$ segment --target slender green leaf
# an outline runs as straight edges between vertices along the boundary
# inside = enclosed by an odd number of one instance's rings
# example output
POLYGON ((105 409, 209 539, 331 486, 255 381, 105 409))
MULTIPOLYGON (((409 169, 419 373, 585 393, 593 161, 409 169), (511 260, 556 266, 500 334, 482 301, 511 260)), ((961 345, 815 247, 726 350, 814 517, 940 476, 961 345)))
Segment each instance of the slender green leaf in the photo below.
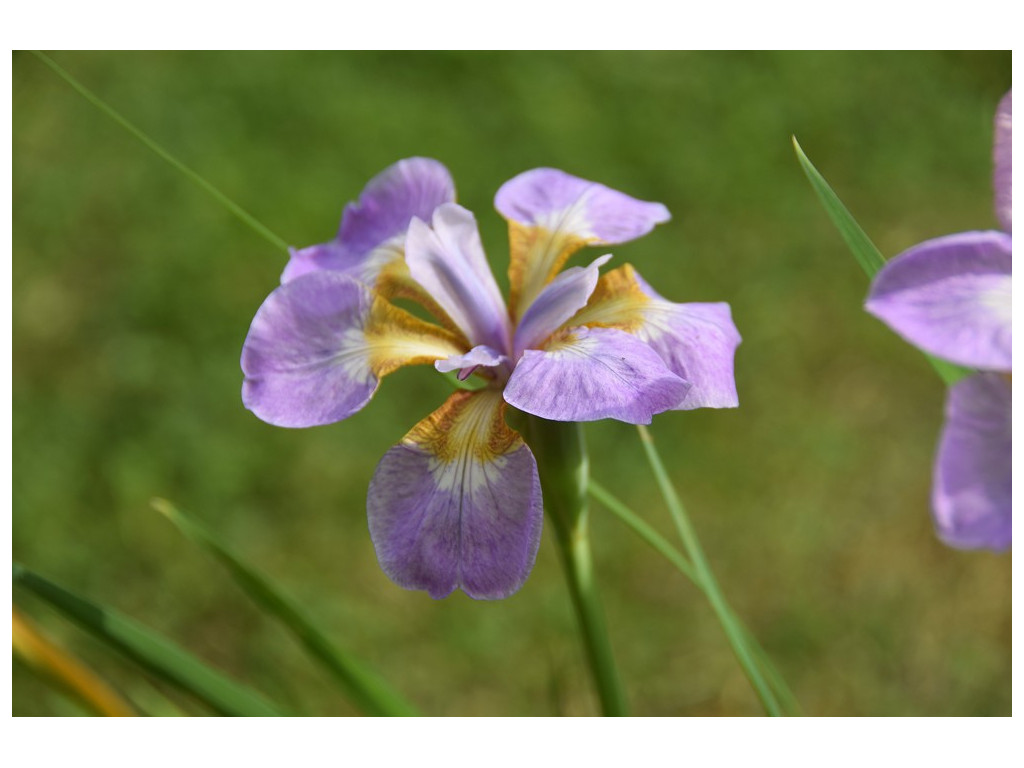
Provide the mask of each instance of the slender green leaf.
MULTIPOLYGON (((883 256, 824 178, 807 157, 794 136, 792 140, 797 157, 813 188, 830 218, 850 250, 869 278, 873 278, 886 262, 883 256)), ((945 383, 952 385, 974 371, 954 364, 925 353, 930 363, 945 383)))
MULTIPOLYGON (((707 594, 704 587, 692 565, 683 554, 638 515, 608 491, 591 479, 588 483, 588 491, 592 497, 608 509, 622 522, 662 555, 696 586, 707 594)), ((788 716, 801 714, 798 702, 772 661, 753 634, 743 623, 730 606, 726 605, 726 609, 744 636, 769 684, 779 699, 784 711, 788 716)))
POLYGON ((13 583, 44 600, 64 616, 160 678, 195 696, 220 714, 231 716, 277 716, 285 714, 258 694, 209 667, 161 635, 116 611, 91 602, 42 577, 16 562, 13 566, 13 583))
POLYGON ((125 118, 46 55, 39 51, 33 51, 34 55, 88 101, 160 157, 192 181, 253 230, 277 248, 288 252, 288 244, 282 239, 204 178, 180 161, 150 137, 125 118))
POLYGON ((638 430, 644 450, 660 490, 703 590, 727 637, 736 658, 767 713, 772 716, 784 715, 776 696, 755 659, 748 636, 743 630, 721 591, 703 551, 694 528, 660 458, 649 431, 642 425, 638 425, 638 430))
POLYGON ((370 715, 387 716, 410 716, 418 714, 414 708, 380 678, 357 660, 331 643, 295 603, 265 577, 241 561, 209 531, 165 500, 155 498, 152 502, 155 509, 164 515, 189 539, 203 548, 222 564, 251 599, 293 633, 308 654, 325 667, 344 692, 360 710, 370 715))

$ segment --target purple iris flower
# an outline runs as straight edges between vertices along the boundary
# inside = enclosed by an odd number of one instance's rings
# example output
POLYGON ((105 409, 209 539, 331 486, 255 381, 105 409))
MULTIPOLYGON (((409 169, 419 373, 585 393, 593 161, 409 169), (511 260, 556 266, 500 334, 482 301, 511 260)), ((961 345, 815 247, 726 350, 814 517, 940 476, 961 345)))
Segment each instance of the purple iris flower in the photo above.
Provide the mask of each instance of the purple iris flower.
POLYGON ((1012 237, 1011 232, 1011 93, 1005 94, 998 107, 995 120, 994 177, 996 214, 1004 231, 966 232, 926 241, 896 256, 876 276, 865 307, 914 345, 931 354, 978 371, 950 388, 934 472, 932 503, 939 538, 954 547, 1003 550, 1011 546, 1011 272, 1012 237))
POLYGON ((454 393, 383 456, 370 483, 367 507, 370 533, 382 568, 396 584, 441 598, 458 588, 478 599, 504 598, 520 588, 533 566, 541 534, 543 506, 535 458, 521 437, 504 422, 507 405, 552 421, 585 421, 608 418, 644 425, 663 410, 737 406, 732 357, 740 340, 726 303, 675 304, 658 295, 629 264, 599 275, 610 255, 561 271, 568 258, 581 247, 620 244, 641 236, 669 218, 667 208, 552 169, 534 169, 509 180, 497 193, 495 207, 508 220, 511 248, 509 305, 505 303, 483 251, 473 214, 455 203, 454 185, 446 168, 434 159, 412 158, 397 162, 372 180, 355 203, 347 205, 335 240, 293 252, 281 282, 256 313, 242 352, 243 403, 262 420, 283 427, 308 427, 344 420, 368 403, 385 375, 406 364, 431 364, 439 371, 481 378, 482 388, 454 393), (417 300, 438 322, 423 321, 392 303, 397 298, 417 300))

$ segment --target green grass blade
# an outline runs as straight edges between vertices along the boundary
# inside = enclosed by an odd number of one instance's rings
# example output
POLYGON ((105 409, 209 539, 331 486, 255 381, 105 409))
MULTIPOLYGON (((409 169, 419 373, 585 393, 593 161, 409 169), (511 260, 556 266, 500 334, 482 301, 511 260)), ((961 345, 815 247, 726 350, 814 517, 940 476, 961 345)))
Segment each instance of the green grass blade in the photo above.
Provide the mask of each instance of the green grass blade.
POLYGON ((767 713, 772 716, 780 716, 784 713, 773 690, 755 659, 748 634, 744 631, 722 593, 703 551, 694 528, 660 458, 649 431, 642 425, 637 426, 644 450, 658 486, 692 564, 696 575, 743 671, 767 713))
POLYGON ((165 516, 190 540, 199 545, 225 567, 248 596, 268 614, 276 618, 293 633, 306 652, 326 669, 351 701, 364 713, 380 716, 411 716, 419 714, 416 710, 380 678, 361 663, 331 643, 294 602, 266 578, 233 555, 213 534, 164 499, 154 499, 152 503, 155 509, 165 516))
POLYGON ((836 194, 804 153, 794 136, 792 140, 797 157, 814 190, 818 196, 829 217, 854 256, 870 279, 886 264, 885 259, 836 194))
POLYGON ((164 637, 116 611, 91 602, 42 577, 16 562, 13 566, 13 584, 36 595, 64 616, 137 663, 159 678, 194 696, 220 714, 231 716, 279 716, 284 714, 261 696, 212 669, 164 637))
MULTIPOLYGON (((887 261, 820 173, 806 156, 795 137, 792 139, 797 158, 826 212, 850 250, 869 278, 872 279, 887 261)), ((951 385, 973 372, 968 369, 924 353, 933 367, 946 384, 951 385)))
POLYGON ((288 253, 288 244, 199 174, 187 166, 129 121, 47 56, 39 51, 33 51, 34 55, 87 100, 165 161, 196 184, 262 237, 276 247, 288 253))
MULTIPOLYGON (((602 486, 591 479, 588 483, 588 493, 653 548, 661 554, 699 589, 707 594, 693 566, 681 552, 644 520, 602 486)), ((756 661, 787 715, 800 715, 800 709, 794 695, 768 655, 760 645, 756 637, 745 626, 729 605, 725 604, 726 610, 740 630, 756 661)))

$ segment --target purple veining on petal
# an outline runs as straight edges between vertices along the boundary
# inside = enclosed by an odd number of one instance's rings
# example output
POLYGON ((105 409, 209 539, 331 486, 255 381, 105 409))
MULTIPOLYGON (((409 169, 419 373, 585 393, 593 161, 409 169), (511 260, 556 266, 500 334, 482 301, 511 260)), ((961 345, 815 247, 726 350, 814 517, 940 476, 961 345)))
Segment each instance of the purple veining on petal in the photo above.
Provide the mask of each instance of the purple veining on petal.
POLYGON ((962 233, 926 241, 895 257, 876 275, 866 305, 867 310, 878 317, 911 343, 927 352, 961 365, 992 370, 1010 370, 1012 362, 1011 326, 1011 236, 1000 231, 962 233))
POLYGON ((492 390, 475 393, 455 393, 448 403, 387 452, 379 464, 370 485, 367 504, 370 531, 382 569, 394 581, 405 588, 426 590, 433 598, 443 598, 459 587, 475 599, 500 599, 515 593, 527 578, 535 560, 543 522, 541 489, 535 460, 529 448, 506 426, 500 413, 500 394, 492 390), (490 453, 497 442, 498 453, 490 453))
POLYGON ((557 337, 543 350, 526 350, 506 385, 504 396, 508 403, 528 413, 555 421, 587 421, 610 418, 637 424, 650 424, 653 415, 675 407, 685 396, 690 385, 669 370, 659 355, 646 344, 630 334, 612 328, 573 328, 562 338, 557 337))
POLYGON ((634 273, 641 290, 653 301, 644 308, 644 322, 634 333, 659 354, 671 371, 692 384, 683 400, 675 407, 676 411, 706 407, 715 408, 731 408, 739 405, 734 372, 735 351, 742 339, 733 322, 729 303, 673 303, 663 298, 638 273, 634 273))
MULTIPOLYGON (((357 272, 374 250, 395 239, 394 248, 400 251, 405 233, 413 216, 429 221, 438 205, 455 201, 455 187, 448 170, 439 162, 430 158, 414 157, 399 161, 375 176, 365 187, 356 203, 349 203, 345 208, 338 234, 333 241, 291 251, 291 258, 282 275, 282 282, 287 282, 303 274, 322 269, 357 272)), ((366 280, 366 275, 356 274, 357 278, 366 280)))
POLYGON ((605 244, 623 243, 649 233, 655 225, 670 220, 670 214, 663 204, 642 201, 598 183, 579 178, 553 168, 537 168, 520 174, 502 185, 496 195, 495 206, 504 218, 528 225, 539 225, 553 231, 562 230, 586 238, 594 238, 605 244))
POLYGON ((1002 98, 997 109, 995 121, 994 161, 994 181, 996 214, 1005 232, 1012 232, 1012 132, 1011 128, 1012 110, 1012 90, 1002 98))
POLYGON ((948 394, 945 423, 936 460, 932 499, 938 536, 947 544, 961 548, 983 548, 1001 551, 1010 547, 1012 530, 1011 517, 1012 488, 1011 465, 1012 438, 1011 425, 1011 393, 1008 380, 999 374, 986 373, 968 377, 952 387, 948 394))
POLYGON ((445 204, 435 210, 431 226, 416 218, 410 223, 406 244, 406 261, 412 276, 446 312, 474 346, 486 345, 504 353, 509 347, 510 325, 505 304, 484 253, 474 217, 471 212, 455 204, 445 204))
POLYGON ((343 274, 331 272, 316 272, 292 281, 274 290, 256 313, 243 348, 241 363, 245 378, 242 391, 243 404, 265 422, 284 427, 305 427, 326 424, 342 420, 363 407, 371 398, 379 383, 364 357, 352 348, 352 334, 362 327, 373 300, 370 290, 343 274))
POLYGON ((514 334, 513 351, 517 358, 526 348, 534 348, 567 321, 580 309, 585 306, 597 283, 600 268, 612 258, 610 253, 598 258, 586 267, 573 267, 562 272, 550 283, 543 290, 529 307, 518 324, 514 334))

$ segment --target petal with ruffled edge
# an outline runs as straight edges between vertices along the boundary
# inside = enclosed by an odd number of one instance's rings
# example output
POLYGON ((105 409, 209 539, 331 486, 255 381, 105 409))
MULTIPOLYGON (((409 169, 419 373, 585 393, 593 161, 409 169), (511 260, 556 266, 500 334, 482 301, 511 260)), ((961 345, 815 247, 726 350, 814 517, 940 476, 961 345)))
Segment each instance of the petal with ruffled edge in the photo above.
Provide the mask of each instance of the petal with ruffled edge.
POLYGON ((1000 551, 1011 546, 1011 509, 1012 491, 1011 468, 1011 390, 1008 380, 1000 374, 986 373, 969 377, 952 386, 947 397, 946 417, 936 461, 932 500, 938 535, 947 544, 960 548, 985 548, 1000 551))
POLYGON ((509 596, 522 586, 534 564, 542 527, 542 498, 535 458, 518 434, 505 425, 503 400, 499 391, 487 389, 474 392, 457 392, 385 454, 371 480, 367 504, 370 533, 382 568, 393 581, 405 588, 426 590, 433 598, 444 598, 458 587, 475 599, 497 599, 509 596))
POLYGON ((991 370, 1011 370, 1011 236, 1000 231, 962 233, 926 241, 900 254, 885 265, 875 277, 865 308, 908 341, 926 352, 961 365, 991 370))
POLYGON ((690 384, 670 371, 657 353, 641 340, 618 329, 580 327, 561 332, 550 339, 544 350, 526 350, 506 385, 504 395, 508 403, 528 413, 555 421, 587 421, 610 418, 636 424, 650 424, 653 415, 672 408, 685 397, 690 384))
POLYGON ((473 346, 486 345, 503 352, 509 348, 510 324, 505 304, 484 253, 475 219, 471 212, 456 204, 444 204, 434 211, 431 226, 416 218, 410 223, 406 244, 406 261, 412 276, 444 310, 473 346))
POLYGON ((524 314, 515 331, 513 347, 514 355, 519 356, 525 349, 535 348, 558 329, 586 304, 598 281, 600 268, 611 258, 611 253, 598 258, 586 267, 574 267, 561 272, 541 292, 524 314))
POLYGON ((303 274, 324 269, 346 272, 374 288, 379 270, 403 255, 404 236, 412 218, 430 219, 436 206, 455 200, 455 187, 449 172, 440 162, 429 158, 413 157, 396 162, 370 180, 361 193, 358 202, 348 204, 344 211, 338 235, 333 241, 294 251, 282 275, 282 282, 287 282, 303 274))
POLYGON ((243 404, 265 422, 284 427, 307 427, 340 421, 363 407, 376 391, 381 377, 403 365, 429 363, 463 352, 466 348, 449 332, 418 319, 391 304, 353 278, 337 272, 324 271, 307 274, 274 290, 256 313, 242 351, 241 364, 245 377, 242 390, 243 404))
POLYGON ((406 232, 413 217, 429 220, 437 206, 455 201, 454 183, 446 167, 434 159, 415 157, 398 161, 373 178, 365 187, 357 202, 346 205, 338 234, 333 241, 300 249, 290 249, 291 257, 281 277, 282 284, 313 271, 327 270, 343 272, 378 290, 386 299, 404 298, 418 302, 448 327, 455 330, 442 310, 410 275, 404 258, 406 232))
POLYGON ((1001 99, 997 110, 995 122, 994 161, 994 174, 995 204, 997 216, 1004 230, 1010 233, 1012 229, 1012 134, 1011 129, 1012 107, 1012 90, 1001 99))
POLYGON ((734 372, 734 357, 741 338, 732 320, 728 303, 672 303, 659 294, 628 264, 603 274, 586 307, 570 319, 570 324, 617 328, 637 336, 658 353, 671 371, 692 384, 685 397, 673 409, 686 410, 704 407, 725 408, 738 406, 734 372))
POLYGON ((585 245, 607 245, 627 242, 648 233, 655 225, 670 220, 669 212, 662 204, 642 201, 597 183, 585 180, 555 169, 539 168, 522 173, 507 182, 496 193, 495 207, 509 223, 511 258, 509 267, 511 312, 513 317, 520 318, 546 284, 553 279, 570 255, 585 245))

